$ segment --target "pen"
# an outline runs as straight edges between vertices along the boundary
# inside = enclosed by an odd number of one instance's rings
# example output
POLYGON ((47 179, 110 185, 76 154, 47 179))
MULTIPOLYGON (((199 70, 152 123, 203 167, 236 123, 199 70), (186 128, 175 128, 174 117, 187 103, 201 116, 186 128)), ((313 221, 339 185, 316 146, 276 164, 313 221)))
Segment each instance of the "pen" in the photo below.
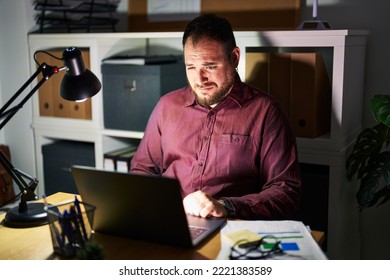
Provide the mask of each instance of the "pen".
POLYGON ((71 246, 73 246, 74 242, 75 241, 74 236, 70 219, 70 215, 68 211, 66 210, 64 210, 63 217, 63 230, 71 246))
POLYGON ((75 196, 75 200, 74 203, 76 207, 77 214, 78 220, 79 218, 79 223, 80 223, 84 239, 84 241, 86 241, 88 240, 88 236, 86 230, 83 218, 79 200, 78 201, 77 196, 75 196))
POLYGON ((71 230, 73 231, 75 239, 75 242, 79 245, 84 246, 84 240, 80 230, 80 225, 78 221, 78 217, 74 206, 73 204, 70 208, 70 218, 71 230))

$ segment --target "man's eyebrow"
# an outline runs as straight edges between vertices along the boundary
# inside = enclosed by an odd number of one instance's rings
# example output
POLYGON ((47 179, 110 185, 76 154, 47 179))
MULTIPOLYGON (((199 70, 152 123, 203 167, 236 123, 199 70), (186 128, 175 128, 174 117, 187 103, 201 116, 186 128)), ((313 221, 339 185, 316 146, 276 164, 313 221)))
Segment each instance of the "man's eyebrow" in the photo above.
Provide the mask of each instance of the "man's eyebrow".
MULTIPOLYGON (((205 66, 215 65, 218 63, 216 62, 205 62, 200 65, 205 66)), ((194 66, 194 63, 185 63, 186 66, 194 66)))

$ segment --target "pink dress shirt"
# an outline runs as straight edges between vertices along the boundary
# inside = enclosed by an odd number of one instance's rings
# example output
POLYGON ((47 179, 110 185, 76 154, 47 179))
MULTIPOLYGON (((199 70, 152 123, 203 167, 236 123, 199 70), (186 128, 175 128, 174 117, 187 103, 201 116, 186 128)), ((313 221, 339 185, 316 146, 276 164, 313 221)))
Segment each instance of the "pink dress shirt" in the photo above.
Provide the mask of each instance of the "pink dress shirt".
POLYGON ((287 116, 273 97, 244 83, 237 77, 235 84, 227 98, 212 109, 207 109, 197 104, 190 87, 180 89, 162 96, 151 115, 143 138, 131 163, 131 172, 159 175, 176 178, 181 184, 183 198, 191 192, 202 190, 217 199, 225 198, 233 209, 233 217, 244 219, 283 219, 292 218, 298 208, 301 194, 301 183, 295 135, 294 137, 287 116))

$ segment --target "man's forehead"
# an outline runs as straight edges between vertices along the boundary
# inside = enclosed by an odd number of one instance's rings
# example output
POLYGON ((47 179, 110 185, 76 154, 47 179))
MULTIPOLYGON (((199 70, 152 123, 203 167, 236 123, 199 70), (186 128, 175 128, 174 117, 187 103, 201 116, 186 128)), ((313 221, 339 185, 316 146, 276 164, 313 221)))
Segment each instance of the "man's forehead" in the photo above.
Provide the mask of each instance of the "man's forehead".
POLYGON ((184 47, 184 55, 189 55, 210 54, 208 55, 214 54, 219 57, 219 53, 223 53, 224 50, 223 45, 216 41, 212 40, 203 40, 195 43, 188 41, 184 47))

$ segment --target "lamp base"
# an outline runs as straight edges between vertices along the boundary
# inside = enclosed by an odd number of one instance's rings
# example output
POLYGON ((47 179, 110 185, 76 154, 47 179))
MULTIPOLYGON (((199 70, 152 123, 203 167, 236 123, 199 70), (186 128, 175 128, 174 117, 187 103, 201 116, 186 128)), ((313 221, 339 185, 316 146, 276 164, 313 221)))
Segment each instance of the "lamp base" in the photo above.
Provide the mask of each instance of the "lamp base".
POLYGON ((9 210, 6 214, 4 221, 4 225, 8 227, 21 228, 33 227, 43 225, 48 223, 47 213, 45 210, 45 203, 27 203, 27 210, 23 212, 19 212, 19 207, 17 206, 9 210))
POLYGON ((324 21, 316 20, 312 20, 310 21, 303 21, 297 28, 297 30, 321 30, 332 29, 328 22, 324 21))

